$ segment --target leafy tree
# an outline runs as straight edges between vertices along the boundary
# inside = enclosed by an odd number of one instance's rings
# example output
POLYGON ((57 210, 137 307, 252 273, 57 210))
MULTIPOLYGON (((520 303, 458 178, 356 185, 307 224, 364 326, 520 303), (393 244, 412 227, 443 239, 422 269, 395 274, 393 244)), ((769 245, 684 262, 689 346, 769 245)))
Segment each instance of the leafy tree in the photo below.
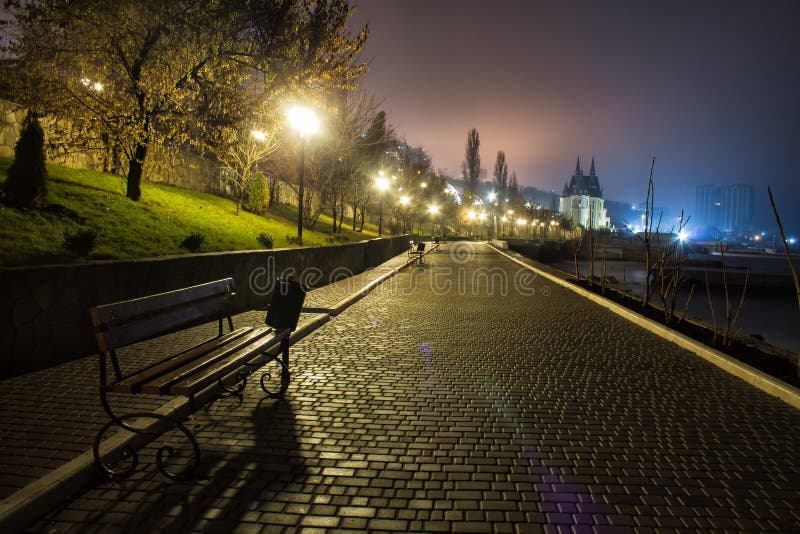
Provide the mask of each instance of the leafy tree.
POLYGON ((480 141, 478 131, 473 127, 468 133, 465 154, 465 159, 463 163, 464 178, 466 182, 466 191, 468 197, 474 197, 477 193, 480 180, 481 161, 479 152, 480 146, 480 141))
POLYGON ((47 188, 47 171, 45 165, 44 140, 44 132, 37 118, 34 113, 29 112, 25 119, 20 137, 15 146, 15 158, 8 170, 7 179, 3 186, 4 192, 8 200, 16 204, 32 207, 40 207, 46 202, 47 188))
POLYGON ((35 0, 13 3, 9 8, 18 22, 18 34, 12 37, 9 56, 4 60, 6 72, 25 72, 13 89, 11 99, 70 120, 62 133, 71 144, 90 149, 121 151, 127 166, 127 197, 139 200, 143 166, 154 143, 174 148, 207 143, 205 148, 219 155, 234 144, 219 141, 230 136, 212 133, 219 128, 250 128, 251 103, 268 95, 303 94, 306 87, 331 85, 334 80, 351 80, 363 72, 363 65, 355 65, 355 58, 366 38, 366 28, 353 38, 345 26, 351 11, 345 0, 264 0, 221 0, 210 2, 191 0, 35 0))

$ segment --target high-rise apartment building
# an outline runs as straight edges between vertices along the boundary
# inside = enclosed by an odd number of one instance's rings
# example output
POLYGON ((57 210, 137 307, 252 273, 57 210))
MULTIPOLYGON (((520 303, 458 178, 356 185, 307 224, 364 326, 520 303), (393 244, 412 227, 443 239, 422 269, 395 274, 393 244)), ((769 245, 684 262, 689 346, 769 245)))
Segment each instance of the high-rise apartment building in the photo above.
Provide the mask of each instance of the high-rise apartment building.
POLYGON ((719 185, 697 185, 695 196, 695 209, 693 218, 696 223, 717 228, 723 234, 733 235, 747 232, 752 229, 755 211, 755 191, 752 185, 746 184, 719 185))

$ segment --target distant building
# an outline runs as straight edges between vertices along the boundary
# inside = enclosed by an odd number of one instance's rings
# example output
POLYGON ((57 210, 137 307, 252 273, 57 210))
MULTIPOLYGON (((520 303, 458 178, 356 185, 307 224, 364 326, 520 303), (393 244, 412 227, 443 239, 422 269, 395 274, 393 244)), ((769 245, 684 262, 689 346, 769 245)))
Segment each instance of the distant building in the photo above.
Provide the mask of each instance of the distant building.
POLYGON ((694 221, 699 224, 716 228, 723 234, 730 235, 742 234, 752 229, 755 211, 755 191, 752 185, 745 184, 721 185, 701 185, 696 187, 694 221))
POLYGON ((610 228, 610 219, 604 206, 604 201, 596 172, 594 157, 592 160, 589 175, 584 175, 580 165, 580 159, 578 158, 574 174, 570 179, 569 183, 565 183, 559 203, 559 213, 571 221, 586 228, 610 228))

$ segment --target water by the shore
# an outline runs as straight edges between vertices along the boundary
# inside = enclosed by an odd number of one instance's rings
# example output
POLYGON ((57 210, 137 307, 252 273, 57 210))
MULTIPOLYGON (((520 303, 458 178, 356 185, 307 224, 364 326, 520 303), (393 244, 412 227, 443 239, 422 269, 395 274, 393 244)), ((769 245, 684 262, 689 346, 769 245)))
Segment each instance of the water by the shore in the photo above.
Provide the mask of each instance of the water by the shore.
MULTIPOLYGON (((773 290, 766 292, 750 286, 746 294, 744 304, 736 325, 738 332, 749 335, 760 335, 770 344, 795 352, 800 352, 800 310, 793 287, 782 291, 773 290)), ((641 295, 644 287, 644 265, 638 262, 618 261, 608 260, 606 266, 606 276, 614 277, 617 281, 614 287, 641 295)), ((688 315, 701 319, 710 324, 713 320, 704 284, 697 284, 688 308, 688 315)), ((712 287, 712 300, 719 330, 723 331, 725 327, 726 302, 723 287, 712 287)), ((734 311, 738 307, 742 287, 729 287, 730 304, 734 311)), ((552 265, 566 272, 574 274, 574 263, 570 261, 563 261, 552 265)), ((679 294, 678 309, 683 310, 689 294, 688 287, 679 294)), ((579 261, 579 267, 582 276, 588 276, 589 261, 579 261)), ((601 276, 601 263, 596 261, 594 276, 601 276)), ((653 295, 653 302, 659 302, 658 295, 653 295)))

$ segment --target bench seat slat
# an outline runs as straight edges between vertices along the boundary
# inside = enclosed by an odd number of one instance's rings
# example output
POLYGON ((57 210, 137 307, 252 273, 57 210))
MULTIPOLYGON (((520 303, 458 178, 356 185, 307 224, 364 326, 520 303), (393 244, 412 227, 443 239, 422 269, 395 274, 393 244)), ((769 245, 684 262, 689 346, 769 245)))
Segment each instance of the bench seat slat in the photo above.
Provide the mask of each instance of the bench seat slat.
POLYGON ((136 342, 166 334, 203 319, 217 319, 225 314, 225 310, 228 303, 228 295, 221 295, 185 307, 173 308, 163 313, 152 315, 142 319, 117 326, 106 332, 97 332, 98 342, 102 339, 102 346, 106 351, 126 346, 136 342))
POLYGON ((114 325, 175 306, 189 304, 195 301, 209 298, 214 296, 228 294, 233 291, 234 283, 233 278, 227 278, 190 287, 134 299, 98 306, 92 309, 92 316, 96 327, 104 324, 110 326, 114 325))
POLYGON ((246 335, 224 346, 202 355, 167 373, 141 385, 141 392, 151 394, 166 394, 170 386, 179 381, 184 380, 215 362, 237 353, 243 349, 257 343, 272 330, 264 326, 253 330, 246 335))
POLYGON ((219 337, 212 338, 199 345, 155 364, 126 377, 112 386, 113 392, 126 393, 140 393, 141 385, 167 373, 210 352, 221 348, 244 336, 252 331, 254 327, 243 327, 219 337))
POLYGON ((190 395, 206 387, 232 370, 253 358, 257 354, 262 353, 279 344, 281 340, 289 335, 289 329, 284 329, 271 336, 260 339, 257 343, 249 344, 240 351, 205 368, 201 371, 170 387, 169 392, 174 395, 190 395))

